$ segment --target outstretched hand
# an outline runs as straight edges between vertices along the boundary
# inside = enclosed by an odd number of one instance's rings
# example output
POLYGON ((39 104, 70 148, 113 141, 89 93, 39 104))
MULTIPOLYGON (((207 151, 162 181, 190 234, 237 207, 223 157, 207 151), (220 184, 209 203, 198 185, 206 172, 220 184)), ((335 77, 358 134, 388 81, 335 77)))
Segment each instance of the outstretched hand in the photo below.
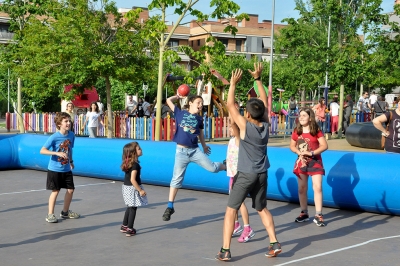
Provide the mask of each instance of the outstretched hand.
POLYGON ((234 69, 236 70, 232 71, 232 74, 230 83, 233 84, 237 84, 241 79, 243 72, 241 69, 234 69))
POLYGON ((249 68, 248 71, 252 76, 255 79, 260 78, 262 73, 263 67, 262 62, 256 62, 258 63, 254 63, 254 71, 251 71, 249 68))

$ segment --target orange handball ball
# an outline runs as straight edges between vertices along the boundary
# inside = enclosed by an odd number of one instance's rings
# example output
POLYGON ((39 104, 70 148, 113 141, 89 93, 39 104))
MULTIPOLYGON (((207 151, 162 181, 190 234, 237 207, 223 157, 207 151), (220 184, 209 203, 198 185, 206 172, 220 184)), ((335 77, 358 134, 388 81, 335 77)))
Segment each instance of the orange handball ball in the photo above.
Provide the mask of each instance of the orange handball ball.
POLYGON ((187 84, 183 84, 179 86, 178 89, 178 94, 181 96, 188 96, 190 92, 190 88, 187 84))

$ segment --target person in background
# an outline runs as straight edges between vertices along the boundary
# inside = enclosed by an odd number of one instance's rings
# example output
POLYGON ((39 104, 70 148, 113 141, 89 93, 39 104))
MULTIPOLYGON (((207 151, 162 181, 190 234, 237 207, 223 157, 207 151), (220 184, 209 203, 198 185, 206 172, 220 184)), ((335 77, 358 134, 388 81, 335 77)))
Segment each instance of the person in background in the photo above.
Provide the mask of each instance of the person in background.
POLYGON ((151 115, 151 106, 149 102, 150 100, 149 96, 145 96, 144 102, 143 102, 142 106, 144 114, 144 117, 149 118, 151 115))
POLYGON ((68 102, 70 103, 67 103, 66 109, 66 113, 68 113, 70 115, 71 119, 71 124, 70 131, 74 132, 74 123, 75 117, 74 108, 74 104, 72 102, 68 102))
POLYGON ((126 110, 128 113, 128 117, 134 117, 135 115, 138 104, 134 99, 133 101, 133 96, 131 95, 129 95, 128 98, 126 110))
POLYGON ((343 124, 343 134, 345 135, 347 129, 350 123, 350 120, 353 108, 354 103, 353 103, 351 95, 347 95, 346 97, 346 101, 344 105, 344 109, 343 124))
POLYGON ((368 92, 364 91, 363 95, 359 98, 357 106, 359 111, 361 112, 368 113, 370 112, 370 108, 371 108, 368 98, 368 92))
POLYGON ((383 114, 388 111, 389 107, 388 103, 385 101, 382 100, 384 99, 380 96, 378 96, 378 100, 374 103, 372 109, 374 114, 374 118, 375 118, 383 114))
POLYGON ((340 107, 338 103, 337 104, 338 98, 334 98, 330 105, 331 123, 331 129, 332 135, 336 134, 338 133, 338 129, 339 111, 340 107))
MULTIPOLYGON (((98 106, 96 102, 92 102, 90 107, 90 111, 87 112, 86 117, 84 123, 85 126, 88 121, 89 121, 88 125, 87 125, 90 139, 91 138, 96 138, 98 134, 98 127, 99 121, 104 127, 104 123, 100 114, 98 106)), ((83 132, 83 127, 82 130, 83 132)))
POLYGON ((315 112, 315 118, 318 125, 320 129, 324 134, 325 130, 325 111, 327 107, 325 103, 325 98, 323 97, 321 97, 318 104, 314 106, 312 110, 315 112))
POLYGON ((374 104, 378 99, 376 93, 375 95, 375 91, 372 91, 372 92, 369 98, 369 101, 371 108, 374 104))

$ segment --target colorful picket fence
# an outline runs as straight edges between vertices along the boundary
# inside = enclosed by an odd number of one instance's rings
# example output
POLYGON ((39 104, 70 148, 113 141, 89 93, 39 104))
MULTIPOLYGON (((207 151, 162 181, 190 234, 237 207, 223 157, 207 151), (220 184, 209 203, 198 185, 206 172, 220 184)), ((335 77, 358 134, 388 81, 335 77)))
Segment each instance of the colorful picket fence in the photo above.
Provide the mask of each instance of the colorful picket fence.
MULTIPOLYGON (((126 118, 124 111, 119 112, 114 112, 113 123, 113 138, 124 138, 144 140, 155 140, 155 118, 144 118, 132 117, 126 118)), ((54 123, 54 118, 57 113, 23 113, 24 129, 27 132, 35 132, 52 133, 56 132, 56 127, 54 123)), ((229 132, 230 122, 227 117, 210 117, 204 116, 204 139, 226 139, 230 136, 229 132)), ((272 115, 271 120, 270 135, 275 136, 290 135, 293 128, 297 122, 297 116, 281 115, 272 115)), ((160 140, 169 141, 173 139, 176 130, 175 119, 165 118, 162 122, 160 133, 160 140)), ((74 124, 74 133, 79 136, 89 136, 86 125, 84 125, 85 115, 75 115, 74 124)), ((371 114, 367 113, 360 113, 358 112, 351 115, 351 123, 356 122, 364 122, 371 121, 371 114)), ((9 113, 6 123, 12 129, 19 129, 18 121, 18 117, 16 113, 9 113)), ((108 135, 108 129, 100 124, 98 128, 98 137, 104 137, 108 135)), ((328 113, 324 125, 325 132, 330 132, 330 117, 328 113)), ((104 124, 107 125, 107 116, 103 116, 104 124)))

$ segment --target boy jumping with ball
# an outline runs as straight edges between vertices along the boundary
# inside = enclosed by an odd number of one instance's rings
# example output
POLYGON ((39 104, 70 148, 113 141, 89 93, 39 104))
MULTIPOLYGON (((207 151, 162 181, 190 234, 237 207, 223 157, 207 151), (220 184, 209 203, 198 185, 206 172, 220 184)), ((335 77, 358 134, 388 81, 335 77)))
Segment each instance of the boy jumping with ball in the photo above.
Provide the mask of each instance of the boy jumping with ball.
POLYGON ((248 70, 256 82, 259 89, 260 98, 251 98, 246 105, 246 112, 245 117, 241 116, 235 105, 235 93, 236 85, 240 80, 242 76, 242 70, 236 69, 232 73, 228 95, 227 106, 231 117, 239 128, 240 134, 240 146, 238 158, 237 173, 234 179, 224 219, 223 234, 223 244, 219 253, 214 257, 218 260, 227 261, 231 259, 230 247, 232 234, 234 230, 235 214, 249 193, 252 199, 252 207, 256 209, 267 231, 270 240, 270 244, 265 255, 268 257, 276 257, 281 251, 281 246, 276 237, 273 217, 266 207, 267 174, 267 170, 270 166, 267 154, 267 146, 269 134, 268 114, 267 105, 267 96, 261 81, 262 68, 262 63, 255 63, 253 71, 248 70))
POLYGON ((69 210, 70 204, 71 203, 74 190, 74 186, 73 175, 71 171, 74 167, 72 156, 72 149, 74 145, 75 137, 74 133, 70 131, 71 127, 71 118, 69 114, 62 111, 55 116, 54 121, 58 131, 49 137, 41 149, 39 154, 47 155, 51 155, 48 166, 47 179, 47 189, 52 191, 49 198, 48 214, 45 220, 50 223, 57 223, 58 220, 54 214, 54 211, 56 200, 61 188, 67 189, 64 199, 64 205, 60 215, 61 218, 79 218, 80 215, 69 210))

